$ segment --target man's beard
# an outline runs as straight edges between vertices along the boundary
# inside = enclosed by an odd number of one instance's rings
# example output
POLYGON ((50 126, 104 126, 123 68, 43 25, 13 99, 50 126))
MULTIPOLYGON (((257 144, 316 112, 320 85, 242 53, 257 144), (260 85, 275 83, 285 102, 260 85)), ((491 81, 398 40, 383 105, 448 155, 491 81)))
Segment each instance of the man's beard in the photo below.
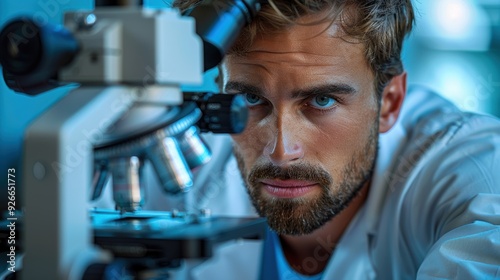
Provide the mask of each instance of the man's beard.
POLYGON ((269 163, 263 164, 257 164, 248 172, 245 166, 242 155, 235 148, 234 151, 238 165, 253 205, 260 216, 266 217, 270 228, 279 234, 290 235, 302 235, 309 234, 321 227, 346 208, 372 176, 376 161, 378 142, 378 122, 376 122, 371 129, 370 135, 363 149, 356 151, 351 160, 343 169, 341 182, 335 182, 329 173, 321 167, 306 163, 301 163, 288 166, 284 168, 269 163), (269 197, 263 194, 262 186, 258 181, 264 179, 278 179, 283 180, 292 179, 317 182, 321 189, 320 195, 313 198, 302 197, 296 198, 283 198, 269 197))

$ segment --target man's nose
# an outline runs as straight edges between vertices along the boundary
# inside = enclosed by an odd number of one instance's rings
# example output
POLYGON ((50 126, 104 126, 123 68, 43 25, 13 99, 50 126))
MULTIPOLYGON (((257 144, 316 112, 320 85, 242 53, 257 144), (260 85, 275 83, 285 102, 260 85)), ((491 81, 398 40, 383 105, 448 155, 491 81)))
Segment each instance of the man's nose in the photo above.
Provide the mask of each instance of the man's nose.
POLYGON ((290 117, 284 116, 277 116, 273 124, 270 128, 269 138, 264 150, 264 155, 269 157, 272 163, 279 166, 283 166, 303 158, 304 154, 303 144, 301 143, 299 131, 298 123, 290 117))

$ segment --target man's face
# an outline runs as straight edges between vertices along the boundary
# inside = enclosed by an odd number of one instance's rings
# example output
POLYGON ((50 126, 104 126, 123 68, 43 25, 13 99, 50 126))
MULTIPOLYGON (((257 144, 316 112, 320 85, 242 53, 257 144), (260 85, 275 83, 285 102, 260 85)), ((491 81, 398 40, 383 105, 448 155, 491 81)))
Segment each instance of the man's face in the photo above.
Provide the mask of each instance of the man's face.
POLYGON ((245 132, 233 136, 235 154, 253 204, 260 215, 267 217, 270 227, 280 234, 298 235, 310 233, 319 228, 345 208, 362 187, 367 184, 373 171, 377 148, 378 128, 378 105, 374 88, 374 76, 365 60, 363 45, 346 42, 338 36, 338 27, 327 23, 311 26, 296 26, 280 33, 258 37, 245 56, 228 55, 223 68, 224 89, 230 93, 244 93, 249 107, 249 120, 245 132))

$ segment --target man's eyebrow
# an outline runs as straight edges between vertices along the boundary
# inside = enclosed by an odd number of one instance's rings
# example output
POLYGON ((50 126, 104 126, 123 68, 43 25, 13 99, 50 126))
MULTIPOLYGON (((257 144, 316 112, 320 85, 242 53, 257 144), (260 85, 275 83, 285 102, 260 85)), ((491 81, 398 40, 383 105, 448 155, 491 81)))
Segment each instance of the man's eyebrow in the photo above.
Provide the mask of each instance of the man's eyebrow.
POLYGON ((328 84, 316 86, 310 88, 297 90, 292 93, 292 98, 297 98, 308 97, 317 95, 340 94, 352 94, 356 93, 356 89, 351 86, 347 84, 339 83, 334 84, 328 84))
POLYGON ((224 89, 226 92, 231 91, 235 91, 241 93, 245 93, 252 94, 260 96, 264 96, 262 90, 255 86, 241 82, 235 81, 228 81, 224 89))
MULTIPOLYGON (((312 88, 301 89, 293 92, 291 98, 303 98, 317 95, 340 94, 353 94, 357 91, 351 86, 346 84, 340 83, 336 83, 334 84, 328 84, 311 87, 312 88)), ((235 91, 241 93, 246 93, 261 96, 265 95, 262 90, 257 87, 243 82, 233 81, 229 81, 225 86, 225 91, 235 91)))

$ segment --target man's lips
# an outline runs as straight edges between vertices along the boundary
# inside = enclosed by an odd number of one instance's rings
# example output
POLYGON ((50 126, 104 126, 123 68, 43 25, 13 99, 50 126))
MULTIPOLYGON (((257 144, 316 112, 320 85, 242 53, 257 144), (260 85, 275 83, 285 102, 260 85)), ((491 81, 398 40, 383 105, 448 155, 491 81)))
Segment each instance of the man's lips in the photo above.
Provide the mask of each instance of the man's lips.
POLYGON ((260 182, 268 193, 273 196, 283 198, 293 198, 300 197, 308 193, 319 185, 315 182, 311 181, 297 180, 288 180, 266 179, 261 179, 260 182))

